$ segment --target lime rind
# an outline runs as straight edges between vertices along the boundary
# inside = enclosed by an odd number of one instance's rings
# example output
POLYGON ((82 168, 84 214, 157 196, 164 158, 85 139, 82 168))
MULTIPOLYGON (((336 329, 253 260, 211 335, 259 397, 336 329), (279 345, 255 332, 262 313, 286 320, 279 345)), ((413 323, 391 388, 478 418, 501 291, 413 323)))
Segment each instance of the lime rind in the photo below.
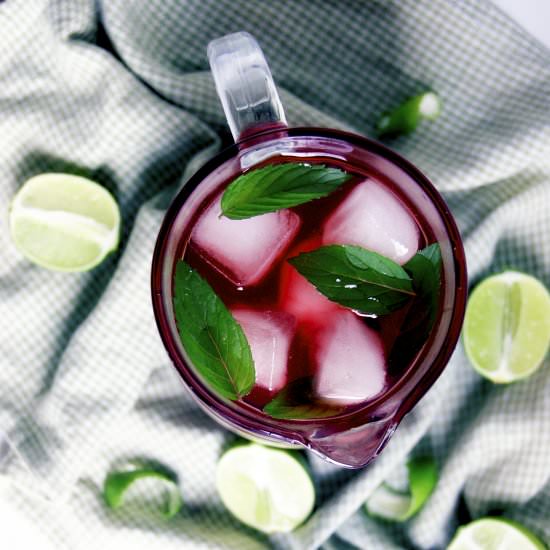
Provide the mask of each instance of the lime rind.
POLYGON ((154 480, 157 484, 162 484, 164 497, 159 510, 160 514, 168 519, 177 514, 182 506, 183 502, 179 488, 177 476, 167 468, 160 464, 153 461, 132 461, 120 467, 109 472, 104 482, 103 491, 103 496, 106 504, 113 509, 118 509, 123 506, 128 492, 141 481, 146 480, 150 481, 154 480))
POLYGON ((408 492, 396 490, 386 483, 379 486, 365 503, 365 509, 369 515, 389 521, 402 522, 408 520, 420 511, 434 490, 438 480, 437 464, 431 457, 417 457, 412 459, 407 463, 408 477, 408 492))
POLYGON ((370 516, 389 521, 402 521, 406 518, 411 507, 412 497, 410 494, 397 491, 385 483, 382 483, 373 493, 367 501, 365 505, 367 512, 370 516))
POLYGON ((547 546, 533 533, 517 522, 501 517, 485 517, 474 521, 459 528, 446 550, 543 550, 547 550, 547 546))
POLYGON ((442 108, 442 103, 440 98, 434 91, 426 91, 415 96, 409 98, 402 103, 391 110, 383 113, 376 124, 376 131, 379 137, 406 134, 412 133, 423 119, 434 120, 440 115, 442 108))
POLYGON ((420 99, 418 108, 423 117, 430 120, 434 120, 440 115, 441 111, 441 101, 439 97, 433 92, 427 92, 422 95, 420 99))
POLYGON ((89 270, 101 263, 107 255, 117 249, 120 236, 120 213, 117 203, 109 192, 96 183, 83 177, 64 174, 42 174, 27 181, 18 192, 11 203, 9 220, 10 230, 16 248, 28 259, 40 266, 52 270, 64 272, 76 272, 89 270))
POLYGON ((243 523, 266 534, 289 532, 305 521, 312 511, 315 501, 315 491, 309 472, 291 451, 266 447, 255 443, 233 446, 223 454, 219 461, 216 474, 216 484, 220 498, 230 513, 243 523))
POLYGON ((543 362, 550 344, 550 295, 542 283, 530 275, 514 271, 508 271, 486 278, 473 291, 469 300, 464 324, 463 337, 466 353, 474 369, 493 382, 499 384, 511 383, 526 378, 535 372, 543 362))

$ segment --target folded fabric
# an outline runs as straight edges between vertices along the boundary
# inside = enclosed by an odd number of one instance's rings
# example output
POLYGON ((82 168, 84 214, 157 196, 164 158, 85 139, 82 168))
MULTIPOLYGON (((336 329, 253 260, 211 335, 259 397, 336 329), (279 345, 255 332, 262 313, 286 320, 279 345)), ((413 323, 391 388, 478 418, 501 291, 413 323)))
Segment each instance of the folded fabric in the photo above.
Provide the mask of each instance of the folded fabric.
POLYGON ((32 265, 14 250, 4 215, 0 235, 0 430, 6 434, 0 452, 0 473, 10 482, 13 502, 61 549, 267 548, 444 548, 460 522, 496 511, 523 523, 550 541, 550 365, 525 381, 501 388, 484 381, 469 367, 460 344, 442 377, 404 421, 381 457, 362 471, 346 471, 311 457, 318 497, 315 513, 292 534, 267 538, 239 525, 223 507, 215 491, 215 464, 229 434, 206 417, 188 396, 163 349, 153 318, 149 290, 150 261, 156 236, 167 205, 185 179, 230 138, 208 68, 205 46, 212 38, 243 29, 257 36, 272 68, 290 124, 345 128, 370 136, 380 113, 418 92, 433 88, 443 100, 442 117, 389 144, 423 170, 444 194, 464 236, 471 283, 507 267, 527 271, 550 285, 550 53, 485 0, 326 2, 195 1, 97 2, 90 0, 33 0, 0 4, 0 207, 6 212, 11 198, 26 179, 38 173, 57 171, 84 174, 104 185, 119 201, 124 221, 120 250, 97 269, 85 274, 55 274, 32 265), (163 523, 105 509, 101 496, 102 481, 114 460, 137 455, 149 455, 172 467, 179 475, 185 504, 179 516, 163 523), (403 525, 381 524, 363 514, 362 503, 412 452, 433 454, 440 468, 440 483, 420 515, 403 525))

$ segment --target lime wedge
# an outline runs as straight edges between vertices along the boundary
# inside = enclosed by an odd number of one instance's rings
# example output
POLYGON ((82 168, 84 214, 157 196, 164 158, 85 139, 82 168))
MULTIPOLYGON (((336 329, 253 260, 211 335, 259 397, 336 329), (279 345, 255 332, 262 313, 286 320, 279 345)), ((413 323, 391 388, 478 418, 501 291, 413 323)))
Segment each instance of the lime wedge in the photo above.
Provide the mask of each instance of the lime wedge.
POLYGON ((65 174, 48 173, 36 176, 28 180, 16 194, 11 204, 9 221, 12 238, 17 248, 26 258, 43 267, 54 270, 69 272, 89 270, 97 265, 112 251, 118 247, 120 228, 120 212, 117 204, 109 192, 95 182, 82 177, 65 174))
POLYGON ((503 518, 495 518, 487 517, 472 522, 458 529, 447 550, 545 550, 546 546, 531 532, 524 527, 510 520, 503 518))
POLYGON ((507 271, 486 279, 475 288, 468 302, 463 331, 463 337, 466 353, 474 368, 481 374, 495 383, 509 383, 527 377, 537 370, 546 356, 550 342, 550 295, 545 287, 536 279, 520 272, 507 271))
POLYGON ((385 483, 378 487, 364 505, 369 515, 391 521, 401 522, 407 520, 416 514, 423 506, 433 491, 437 483, 438 476, 437 467, 433 458, 420 457, 410 460, 407 465, 408 475, 408 492, 399 491, 385 483))
POLYGON ((178 513, 182 505, 182 500, 178 484, 178 479, 175 473, 159 463, 154 461, 133 460, 126 463, 120 467, 113 470, 105 477, 103 492, 105 502, 111 509, 119 509, 125 501, 132 500, 132 494, 128 499, 128 493, 134 492, 133 499, 142 505, 148 500, 151 500, 160 493, 156 506, 164 517, 170 518, 178 513), (139 491, 141 483, 143 491, 139 491))
POLYGON ((290 532, 309 516, 313 508, 315 500, 315 490, 310 476, 304 464, 290 451, 266 447, 253 443, 233 447, 226 451, 220 459, 217 467, 216 480, 218 492, 225 506, 236 518, 245 524, 265 533, 290 532))

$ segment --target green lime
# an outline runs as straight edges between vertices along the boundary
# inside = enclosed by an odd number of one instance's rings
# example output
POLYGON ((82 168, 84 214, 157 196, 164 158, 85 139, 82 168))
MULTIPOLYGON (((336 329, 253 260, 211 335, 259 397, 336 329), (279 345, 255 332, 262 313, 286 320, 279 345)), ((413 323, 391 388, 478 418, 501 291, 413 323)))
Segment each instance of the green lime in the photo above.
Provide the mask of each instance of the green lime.
POLYGON ((463 336, 466 353, 474 368, 481 374, 495 383, 509 383, 527 377, 537 370, 546 356, 550 342, 550 295, 545 287, 534 277, 519 272, 507 271, 488 278, 481 282, 474 290, 469 299, 464 322, 463 336))
POLYGON ((120 228, 120 212, 117 204, 109 192, 95 182, 82 177, 65 174, 48 173, 33 177, 24 184, 15 196, 11 204, 9 221, 12 238, 19 251, 32 262, 49 269, 68 272, 89 270, 97 265, 112 251, 118 247, 120 228))
POLYGON ((384 112, 377 122, 376 126, 376 130, 379 136, 407 134, 415 130, 422 119, 434 120, 441 114, 441 101, 438 95, 431 91, 427 91, 408 99, 390 111, 384 112))
POLYGON ((437 483, 438 477, 437 467, 434 460, 428 457, 417 457, 409 461, 407 465, 408 473, 408 491, 406 492, 395 489, 386 483, 379 486, 369 498, 365 504, 366 511, 369 515, 391 521, 401 522, 407 520, 417 513, 423 506, 433 491, 437 483))
POLYGON ((235 517, 245 524, 265 533, 290 532, 309 516, 313 508, 315 500, 315 490, 310 476, 304 464, 290 451, 266 447, 253 443, 233 447, 226 451, 219 460, 216 476, 217 489, 224 504, 235 517))
POLYGON ((144 495, 135 490, 138 502, 145 503, 148 497, 155 496, 160 491, 160 498, 157 504, 161 514, 169 519, 178 513, 182 505, 182 499, 176 474, 166 467, 155 461, 132 460, 109 472, 104 482, 103 494, 106 504, 113 509, 119 509, 124 503, 128 494, 140 484, 144 484, 144 495), (153 482, 145 485, 144 481, 153 482))
POLYGON ((447 550, 545 550, 546 546, 531 532, 524 527, 508 519, 487 517, 472 522, 458 529, 447 550))

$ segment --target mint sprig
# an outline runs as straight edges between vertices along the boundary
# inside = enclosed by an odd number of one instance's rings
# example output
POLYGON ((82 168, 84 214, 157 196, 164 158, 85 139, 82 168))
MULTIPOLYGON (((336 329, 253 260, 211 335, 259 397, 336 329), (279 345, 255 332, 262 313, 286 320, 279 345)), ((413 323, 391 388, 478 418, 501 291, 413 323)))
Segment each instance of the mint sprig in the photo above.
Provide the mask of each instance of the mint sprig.
POLYGON ((334 416, 343 411, 344 406, 331 405, 315 400, 313 393, 311 377, 305 377, 293 381, 280 391, 268 404, 264 406, 263 411, 274 418, 281 419, 304 419, 325 418, 334 416))
POLYGON ((372 251, 353 245, 328 245, 299 255, 288 260, 301 274, 329 299, 343 306, 368 314, 386 314, 399 308, 415 294, 410 276, 401 266, 390 259, 372 251))
POLYGON ((398 336, 392 348, 389 360, 401 364, 408 364, 417 353, 421 343, 425 342, 435 322, 439 306, 441 290, 441 277, 442 265, 441 250, 438 243, 433 243, 420 251, 403 266, 412 278, 416 294, 399 330, 398 336))
POLYGON ((410 309, 415 310, 418 305, 418 311, 424 312, 422 316, 415 315, 413 320, 413 314, 406 318, 402 331, 406 331, 417 325, 421 324, 425 325, 423 329, 429 331, 433 325, 436 316, 439 303, 440 288, 441 282, 441 269, 442 265, 441 252, 439 244, 434 243, 421 250, 402 267, 411 275, 416 293, 415 304, 414 301, 410 309))
POLYGON ((437 243, 433 243, 418 252, 404 267, 412 276, 415 285, 417 289, 417 294, 429 303, 430 317, 430 323, 433 324, 437 310, 441 280, 441 274, 442 262, 440 245, 437 243))
POLYGON ((243 219, 299 205, 329 195, 352 176, 339 169, 317 164, 295 163, 282 163, 280 164, 268 165, 258 169, 254 169, 238 177, 227 187, 222 197, 221 206, 223 215, 232 219, 243 219))
POLYGON ((243 330, 220 299, 206 281, 184 261, 178 261, 174 282, 174 308, 179 334, 184 347, 195 368, 202 377, 217 393, 231 400, 236 400, 248 394, 255 383, 255 369, 249 344, 243 330))

